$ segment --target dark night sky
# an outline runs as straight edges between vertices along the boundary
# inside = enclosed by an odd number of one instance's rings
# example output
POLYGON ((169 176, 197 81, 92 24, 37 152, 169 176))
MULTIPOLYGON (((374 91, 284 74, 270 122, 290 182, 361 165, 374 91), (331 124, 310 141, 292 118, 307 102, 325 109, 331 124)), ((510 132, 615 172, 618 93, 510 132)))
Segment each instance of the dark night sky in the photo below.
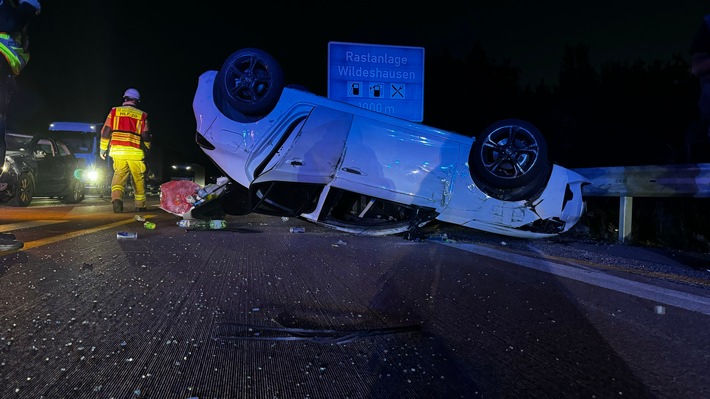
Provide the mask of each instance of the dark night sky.
MULTIPOLYGON (((52 120, 102 121, 110 108, 120 103, 122 92, 129 87, 136 87, 143 96, 142 107, 149 113, 156 145, 164 149, 166 158, 205 164, 207 159, 194 143, 195 120, 192 110, 192 100, 199 75, 206 70, 219 69, 224 59, 235 50, 246 47, 259 47, 271 53, 284 67, 287 83, 300 83, 325 96, 327 87, 327 44, 332 41, 424 47, 427 55, 437 54, 445 49, 458 56, 465 54, 478 41, 490 57, 499 62, 507 60, 522 71, 522 83, 556 82, 564 45, 589 44, 592 62, 598 65, 611 61, 668 60, 677 53, 686 57, 690 41, 704 14, 710 12, 707 0, 597 2, 541 1, 500 1, 487 4, 462 6, 449 2, 426 2, 426 8, 415 7, 415 3, 367 2, 335 3, 330 7, 296 4, 283 6, 272 3, 215 2, 115 1, 78 0, 58 2, 46 0, 41 14, 31 26, 32 59, 18 80, 21 90, 8 121, 11 129, 44 131, 52 120)), ((452 78, 425 75, 425 81, 449 82, 452 78)))

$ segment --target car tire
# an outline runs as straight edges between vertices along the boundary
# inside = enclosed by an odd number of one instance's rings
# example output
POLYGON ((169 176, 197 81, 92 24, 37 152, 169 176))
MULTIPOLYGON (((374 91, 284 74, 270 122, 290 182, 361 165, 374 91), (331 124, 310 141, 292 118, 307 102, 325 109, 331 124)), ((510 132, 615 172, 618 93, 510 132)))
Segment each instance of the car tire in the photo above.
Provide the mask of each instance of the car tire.
POLYGON ((78 203, 82 201, 85 197, 84 189, 84 184, 80 180, 72 179, 72 182, 70 184, 70 194, 65 196, 60 197, 60 199, 63 203, 70 204, 78 203))
POLYGON ((29 205, 32 201, 35 189, 34 181, 32 177, 29 173, 21 173, 18 175, 16 189, 14 194, 10 201, 9 200, 10 205, 18 207, 25 207, 29 205))
POLYGON ((233 120, 240 122, 247 122, 259 119, 272 111, 279 99, 284 87, 284 75, 280 64, 269 54, 263 50, 252 48, 247 48, 236 51, 227 58, 218 72, 214 82, 213 93, 215 104, 221 113, 233 120))
POLYGON ((549 169, 548 158, 548 148, 544 137, 536 127, 530 123, 516 119, 505 119, 490 125, 477 137, 472 146, 469 156, 469 168, 473 179, 480 182, 484 185, 504 190, 525 188, 525 192, 535 191, 530 186, 532 182, 536 186, 549 169))

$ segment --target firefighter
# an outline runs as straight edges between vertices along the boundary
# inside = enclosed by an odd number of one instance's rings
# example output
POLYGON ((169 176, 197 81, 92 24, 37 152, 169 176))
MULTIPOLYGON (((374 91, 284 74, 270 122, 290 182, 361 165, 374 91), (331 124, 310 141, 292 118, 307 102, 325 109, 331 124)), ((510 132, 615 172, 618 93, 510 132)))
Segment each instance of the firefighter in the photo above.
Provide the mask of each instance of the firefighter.
POLYGON ((140 97, 139 92, 133 88, 129 88, 124 92, 122 105, 111 109, 106 119, 101 132, 100 151, 101 158, 105 160, 107 155, 112 158, 114 173, 111 184, 111 199, 114 213, 123 213, 123 193, 130 174, 134 185, 134 200, 135 212, 141 212, 146 211, 145 177, 146 169, 145 159, 151 144, 151 134, 149 129, 148 114, 137 107, 140 97))
MULTIPOLYGON (((6 130, 6 119, 11 93, 15 87, 14 79, 26 65, 29 59, 29 42, 27 34, 28 23, 32 18, 40 13, 41 7, 38 0, 0 0, 0 50, 6 62, 0 62, 0 175, 2 171, 2 166, 5 162, 6 148, 5 134, 6 130)), ((11 233, 0 233, 0 251, 8 251, 22 248, 24 244, 11 233)))

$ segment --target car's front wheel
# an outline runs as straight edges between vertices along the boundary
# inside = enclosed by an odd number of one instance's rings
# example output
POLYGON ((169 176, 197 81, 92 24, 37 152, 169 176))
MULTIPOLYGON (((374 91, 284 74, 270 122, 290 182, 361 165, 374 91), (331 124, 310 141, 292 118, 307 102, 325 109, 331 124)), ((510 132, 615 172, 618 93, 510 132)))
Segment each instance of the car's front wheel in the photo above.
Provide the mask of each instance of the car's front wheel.
POLYGON ((22 173, 18 175, 17 183, 15 193, 9 202, 13 206, 21 207, 25 207, 29 205, 32 201, 35 189, 34 181, 32 177, 29 173, 22 173))
POLYGON ((70 186, 70 191, 69 195, 64 196, 60 197, 61 201, 68 204, 72 204, 81 202, 85 197, 85 186, 80 180, 72 179, 70 186))
POLYGON ((267 114, 273 109, 280 97, 284 87, 284 76, 282 68, 272 56, 263 50, 252 48, 247 48, 236 51, 228 57, 215 77, 213 93, 216 106, 224 115, 235 121, 245 122, 262 117, 267 114))
POLYGON ((476 138, 469 155, 469 167, 473 175, 484 183, 502 189, 518 189, 536 180, 548 170, 548 148, 544 137, 535 126, 525 121, 514 119, 509 119, 500 121, 489 126, 476 138))

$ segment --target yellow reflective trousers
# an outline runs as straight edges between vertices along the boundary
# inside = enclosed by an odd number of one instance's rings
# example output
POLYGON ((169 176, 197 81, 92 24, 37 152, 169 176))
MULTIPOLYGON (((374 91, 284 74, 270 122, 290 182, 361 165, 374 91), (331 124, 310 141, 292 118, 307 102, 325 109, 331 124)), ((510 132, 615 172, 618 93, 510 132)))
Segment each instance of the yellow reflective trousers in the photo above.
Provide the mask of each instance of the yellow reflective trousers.
POLYGON ((114 174, 111 185, 111 200, 122 200, 125 185, 130 174, 133 180, 134 192, 134 203, 136 208, 146 208, 145 179, 146 166, 144 160, 130 160, 113 158, 113 164, 114 174))

